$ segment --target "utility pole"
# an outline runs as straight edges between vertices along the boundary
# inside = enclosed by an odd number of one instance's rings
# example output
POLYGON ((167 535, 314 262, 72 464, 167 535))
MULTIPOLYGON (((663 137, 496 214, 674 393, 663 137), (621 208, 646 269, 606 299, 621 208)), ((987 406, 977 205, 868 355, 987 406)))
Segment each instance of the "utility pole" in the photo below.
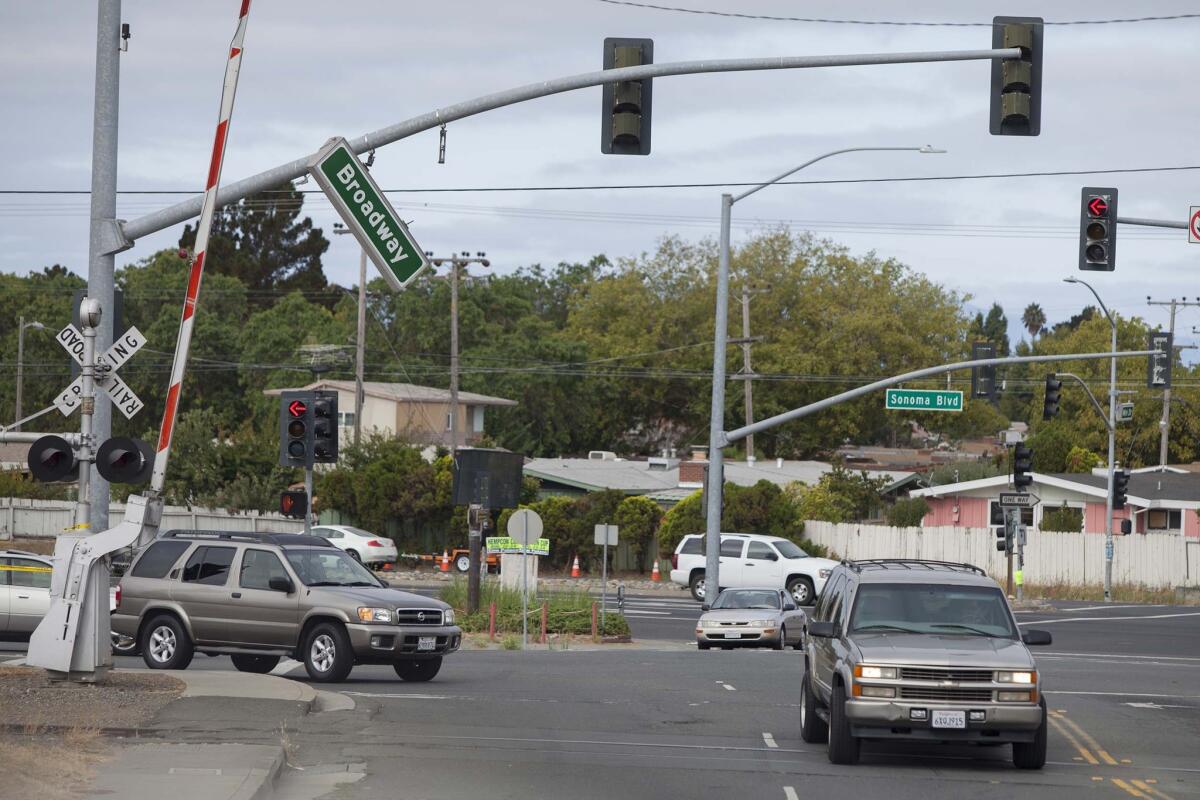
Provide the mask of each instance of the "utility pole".
POLYGON ((14 423, 12 430, 19 431, 22 418, 23 376, 24 333, 26 328, 31 328, 38 330, 45 328, 43 324, 37 321, 25 322, 24 316, 19 316, 18 347, 15 394, 15 410, 14 423))
MULTIPOLYGON (((362 417, 362 410, 364 402, 364 377, 366 310, 366 276, 367 254, 365 249, 360 250, 356 343, 356 359, 355 376, 356 388, 354 420, 354 445, 359 445, 361 441, 362 417)), ((333 234, 345 234, 353 232, 342 223, 334 222, 333 234)), ((374 158, 373 150, 366 163, 367 168, 372 165, 374 158)))
MULTIPOLYGON (((450 267, 448 277, 451 291, 450 328, 450 410, 448 418, 450 434, 450 447, 452 454, 457 451, 459 444, 459 405, 458 401, 459 381, 458 309, 458 294, 460 270, 473 263, 477 263, 486 268, 491 265, 484 252, 477 252, 474 257, 467 251, 462 251, 459 255, 447 257, 436 257, 428 250, 425 254, 436 268, 446 262, 450 267)), ((473 571, 476 564, 475 556, 471 555, 473 571)))
MULTIPOLYGON (((1169 457, 1168 451, 1169 435, 1171 390, 1169 386, 1163 388, 1163 411, 1160 423, 1160 469, 1165 470, 1169 457)), ((1176 313, 1177 307, 1200 306, 1200 301, 1187 301, 1186 297, 1177 300, 1173 298, 1169 301, 1154 301, 1147 295, 1147 304, 1153 306, 1168 306, 1170 310, 1169 323, 1169 331, 1173 341, 1176 313)), ((1170 357, 1174 358, 1173 351, 1170 357)))
MULTIPOLYGON (((752 382, 755 378, 751 365, 751 347, 754 342, 763 340, 762 336, 752 337, 750 333, 750 325, 749 306, 751 294, 769 290, 767 285, 752 285, 744 281, 742 288, 742 337, 738 339, 731 339, 729 344, 741 344, 743 353, 743 367, 742 372, 729 377, 736 380, 744 380, 744 398, 746 426, 753 424, 753 403, 752 382)), ((745 453, 748 466, 752 466, 755 460, 755 455, 753 435, 746 437, 745 453)))

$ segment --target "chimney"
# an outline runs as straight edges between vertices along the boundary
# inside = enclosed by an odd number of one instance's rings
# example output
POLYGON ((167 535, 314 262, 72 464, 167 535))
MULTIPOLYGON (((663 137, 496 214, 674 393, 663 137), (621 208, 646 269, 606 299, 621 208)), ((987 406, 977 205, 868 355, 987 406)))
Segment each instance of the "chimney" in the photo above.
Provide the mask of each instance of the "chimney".
POLYGON ((694 460, 684 461, 679 463, 679 474, 678 485, 682 488, 703 488, 705 476, 705 471, 708 465, 708 460, 694 460))
POLYGON ((691 448, 691 461, 707 462, 708 450, 707 446, 698 445, 693 445, 691 448))

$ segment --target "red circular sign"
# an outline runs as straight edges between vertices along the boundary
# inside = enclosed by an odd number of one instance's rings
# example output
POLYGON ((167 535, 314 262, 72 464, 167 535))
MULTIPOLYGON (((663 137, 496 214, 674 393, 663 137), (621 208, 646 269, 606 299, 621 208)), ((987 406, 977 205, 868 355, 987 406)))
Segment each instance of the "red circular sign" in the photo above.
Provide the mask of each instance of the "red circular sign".
POLYGON ((1189 221, 1189 237, 1190 241, 1200 243, 1200 206, 1192 214, 1189 221))

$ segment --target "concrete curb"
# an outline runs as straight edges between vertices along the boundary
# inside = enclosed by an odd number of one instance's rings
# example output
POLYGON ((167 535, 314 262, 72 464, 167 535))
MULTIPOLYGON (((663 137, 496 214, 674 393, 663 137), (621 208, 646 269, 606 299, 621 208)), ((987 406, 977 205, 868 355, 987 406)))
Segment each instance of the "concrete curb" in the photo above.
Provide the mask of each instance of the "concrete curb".
POLYGON ((181 698, 204 697, 221 697, 285 701, 303 704, 307 711, 311 711, 317 700, 317 691, 306 683, 275 676, 241 672, 169 670, 163 672, 184 682, 185 688, 181 698))
POLYGON ((282 746, 276 748, 273 758, 259 758, 239 790, 229 800, 270 800, 275 794, 275 788, 286 762, 286 754, 282 746))

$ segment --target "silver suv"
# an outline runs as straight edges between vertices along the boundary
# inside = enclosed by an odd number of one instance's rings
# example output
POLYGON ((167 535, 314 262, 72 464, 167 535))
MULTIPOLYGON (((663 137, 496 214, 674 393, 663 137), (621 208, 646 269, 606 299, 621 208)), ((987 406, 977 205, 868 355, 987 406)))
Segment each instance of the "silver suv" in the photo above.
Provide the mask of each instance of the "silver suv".
POLYGON ((1000 587, 978 567, 953 562, 882 560, 843 562, 834 570, 806 627, 805 672, 801 687, 801 736, 806 743, 827 742, 829 760, 840 765, 858 763, 861 740, 897 738, 942 743, 1012 744, 1013 763, 1020 769, 1040 769, 1046 761, 1047 731, 1046 706, 1036 665, 1026 645, 1050 645, 1052 637, 1046 631, 1028 630, 1021 634, 1000 587))
POLYGON ((269 673, 285 655, 302 661, 314 682, 344 681, 355 664, 390 664, 405 681, 428 681, 439 672, 443 656, 460 648, 461 629, 454 625, 454 611, 442 601, 390 588, 354 559, 321 537, 214 531, 170 531, 141 551, 120 581, 111 622, 115 633, 134 638, 151 669, 185 669, 196 651, 209 655, 228 654, 239 671, 269 673))

